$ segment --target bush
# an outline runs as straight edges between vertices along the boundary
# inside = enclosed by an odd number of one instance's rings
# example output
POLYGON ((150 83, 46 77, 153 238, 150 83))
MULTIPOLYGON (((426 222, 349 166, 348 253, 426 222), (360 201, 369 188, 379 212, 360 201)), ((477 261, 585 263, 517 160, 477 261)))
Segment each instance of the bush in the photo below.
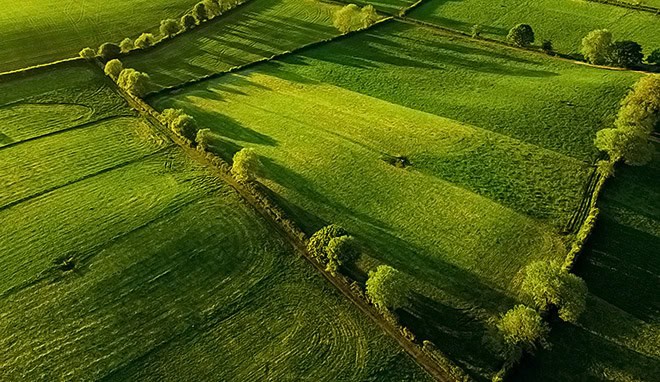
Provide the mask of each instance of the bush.
POLYGON ((185 14, 185 15, 181 17, 180 24, 184 30, 188 30, 193 28, 197 25, 197 21, 196 19, 193 15, 189 14, 185 14))
POLYGON ((320 261, 324 261, 329 257, 326 251, 329 244, 332 239, 348 235, 348 231, 337 225, 332 224, 322 228, 313 234, 309 240, 307 245, 307 249, 311 256, 320 261))
POLYGON ((208 150, 210 143, 212 135, 211 130, 209 129, 201 129, 199 130, 198 130, 195 138, 195 142, 197 142, 198 148, 202 149, 203 150, 208 150))
POLYGON ((118 78, 123 69, 123 65, 121 61, 117 59, 115 59, 108 61, 105 65, 104 70, 105 74, 114 80, 117 81, 118 78))
POLYGON ((152 34, 150 33, 142 33, 135 41, 135 47, 140 49, 144 49, 153 46, 157 41, 156 37, 152 34))
POLYGON ((582 45, 581 52, 587 61, 593 64, 602 65, 608 63, 609 60, 612 42, 612 35, 610 31, 605 29, 601 30, 595 30, 588 33, 582 40, 582 45))
POLYGON ((553 54, 554 50, 553 45, 551 40, 544 40, 541 46, 542 50, 547 54, 553 54))
POLYGON ((533 30, 531 26, 527 24, 519 24, 511 28, 507 36, 507 40, 511 43, 516 46, 522 47, 526 47, 530 45, 534 42, 535 38, 533 30))
POLYGON ((207 18, 211 19, 221 14, 222 12, 221 6, 218 0, 203 0, 203 4, 205 5, 207 18))
POLYGON ((510 359, 515 362, 519 359, 523 352, 533 352, 540 344, 543 348, 548 346, 546 339, 549 333, 549 328, 540 315, 534 310, 523 305, 517 305, 501 317, 496 325, 500 337, 502 342, 502 355, 510 359))
POLYGON ((186 114, 181 114, 175 119, 169 125, 172 130, 179 135, 194 142, 197 134, 198 130, 196 122, 193 117, 186 114))
POLYGON ((372 5, 368 5, 360 9, 356 4, 348 4, 333 14, 333 25, 342 33, 346 33, 369 27, 379 20, 379 17, 375 9, 372 5))
POLYGON ((160 27, 160 31, 161 35, 167 37, 171 37, 175 35, 181 31, 181 26, 176 20, 172 19, 166 19, 161 21, 160 27))
POLYGON ((123 89, 134 96, 141 97, 147 92, 149 88, 150 82, 149 76, 145 73, 139 72, 133 69, 129 68, 122 70, 117 79, 117 84, 123 89))
POLYGON ((88 60, 92 60, 95 59, 96 55, 96 52, 91 48, 87 47, 87 48, 82 49, 79 54, 80 56, 81 57, 88 60))
POLYGON ((170 108, 163 110, 163 111, 160 116, 160 121, 164 124, 169 128, 171 128, 171 125, 179 116, 184 115, 184 111, 180 109, 174 109, 170 108))
POLYGON ((648 141, 648 134, 637 129, 621 129, 609 128, 598 131, 595 140, 595 146, 601 151, 606 152, 612 161, 616 162, 623 159, 627 165, 640 166, 645 165, 652 160, 655 149, 652 142, 648 141))
POLYGON ((336 273, 342 265, 349 265, 359 258, 360 252, 356 240, 351 236, 341 236, 339 237, 335 237, 330 240, 325 250, 327 257, 327 269, 331 274, 335 275, 336 273))
POLYGON ((234 155, 231 172, 239 181, 251 181, 255 180, 261 169, 261 163, 254 149, 248 148, 243 148, 234 155))
POLYGON ((561 319, 568 322, 576 323, 579 317, 584 310, 586 302, 587 287, 583 280, 576 276, 564 270, 560 262, 550 261, 538 261, 529 265, 525 271, 525 278, 521 286, 521 294, 539 309, 547 311, 552 308, 556 308, 561 319))
POLYGON ((114 59, 120 56, 121 52, 121 48, 117 44, 111 43, 104 43, 99 47, 98 51, 98 55, 105 60, 109 60, 114 59))
POLYGON ((483 32, 483 28, 482 25, 478 24, 476 24, 471 27, 471 35, 473 38, 477 38, 480 37, 481 33, 483 32))
POLYGON ((373 6, 369 4, 363 7, 360 12, 360 16, 361 20, 362 28, 367 28, 376 23, 380 19, 376 10, 373 6))
POLYGON ((126 53, 136 48, 133 40, 129 38, 124 38, 119 45, 122 53, 126 53))
POLYGON ((192 14, 198 22, 199 23, 200 23, 207 20, 208 18, 207 10, 205 4, 201 2, 195 5, 193 9, 192 14))
POLYGON ((613 65, 626 68, 636 67, 642 64, 643 56, 641 45, 633 41, 618 41, 613 44, 610 49, 610 63, 613 65))
POLYGON ((393 310, 407 305, 410 292, 410 287, 408 281, 402 273, 392 267, 385 265, 381 265, 374 271, 369 272, 369 277, 366 283, 366 291, 367 295, 377 308, 386 312, 388 308, 393 310))
POLYGON ((653 50, 648 56, 646 59, 647 63, 654 65, 660 65, 660 48, 653 50))

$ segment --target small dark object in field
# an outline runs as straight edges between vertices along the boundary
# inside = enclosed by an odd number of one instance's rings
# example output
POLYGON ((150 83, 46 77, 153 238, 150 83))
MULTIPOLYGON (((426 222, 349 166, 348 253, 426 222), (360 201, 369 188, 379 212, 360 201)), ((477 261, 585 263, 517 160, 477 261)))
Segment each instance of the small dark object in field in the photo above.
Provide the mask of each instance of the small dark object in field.
POLYGON ((563 101, 559 101, 562 103, 566 105, 566 106, 573 107, 574 105, 571 101, 565 100, 561 100, 563 101))
POLYGON ((74 255, 69 254, 61 257, 57 259, 55 259, 54 263, 57 267, 61 271, 65 272, 73 270, 76 266, 76 260, 74 255))
POLYGON ((391 165, 396 167, 399 168, 405 168, 411 165, 411 163, 407 157, 405 156, 390 156, 388 155, 383 158, 383 160, 391 165))

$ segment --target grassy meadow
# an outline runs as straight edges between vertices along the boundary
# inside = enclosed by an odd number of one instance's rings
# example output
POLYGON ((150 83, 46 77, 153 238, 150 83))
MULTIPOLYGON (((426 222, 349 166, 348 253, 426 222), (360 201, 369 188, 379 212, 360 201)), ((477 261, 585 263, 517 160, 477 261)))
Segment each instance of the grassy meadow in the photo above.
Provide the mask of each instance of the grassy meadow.
POLYGON ((610 5, 586 1, 564 0, 542 0, 533 2, 522 0, 427 0, 410 13, 410 17, 469 33, 473 25, 480 24, 483 28, 482 36, 505 40, 509 30, 518 23, 530 24, 535 31, 536 45, 540 45, 545 40, 551 40, 556 51, 564 53, 579 53, 582 38, 589 32, 596 29, 609 29, 613 34, 615 40, 633 40, 642 45, 645 54, 650 53, 653 49, 660 48, 660 18, 653 14, 610 5))
POLYGON ((55 2, 47 0, 26 0, 18 2, 14 0, 0 0, 0 37, 0 72, 8 71, 76 56, 81 49, 88 46, 96 47, 105 42, 118 42, 127 37, 135 38, 143 32, 157 30, 162 19, 180 17, 195 4, 197 0, 176 0, 172 1, 150 0, 96 0, 55 2))
POLYGON ((172 86, 215 73, 225 71, 233 67, 256 61, 297 48, 301 46, 335 36, 340 33, 332 26, 331 14, 340 7, 315 0, 254 0, 237 9, 210 22, 146 52, 136 52, 123 59, 125 65, 148 73, 156 86, 172 86))
MULTIPOLYGON (((429 378, 404 352, 298 258, 272 228, 207 168, 186 156, 177 146, 131 113, 116 93, 99 92, 90 104, 122 105, 124 113, 71 129, 53 127, 56 120, 68 121, 67 110, 60 117, 54 108, 44 120, 44 132, 30 125, 33 138, 0 148, 0 223, 0 380, 154 380, 301 380, 425 380, 429 378)), ((3 82, 5 89, 16 88, 16 102, 25 97, 36 103, 41 96, 53 104, 69 104, 71 93, 48 92, 46 81, 30 96, 25 86, 32 77, 3 82)), ((75 88, 75 78, 84 78, 87 68, 80 68, 70 87, 75 88)), ((60 76, 50 73, 64 89, 68 88, 60 76)), ((74 68, 65 67, 62 71, 74 74, 74 68)), ((14 123, 23 119, 16 110, 14 123)), ((2 122, 13 124, 8 114, 2 122)))
POLYGON ((582 380, 651 381, 660 380, 660 308, 657 295, 660 270, 657 259, 657 251, 660 246, 660 195, 656 182, 660 174, 660 155, 656 152, 655 161, 642 168, 619 167, 615 176, 607 185, 599 206, 602 215, 587 249, 578 263, 576 273, 586 280, 590 292, 586 311, 577 326, 564 324, 554 328, 551 336, 552 350, 541 352, 516 374, 514 380, 559 381, 575 378, 582 380))

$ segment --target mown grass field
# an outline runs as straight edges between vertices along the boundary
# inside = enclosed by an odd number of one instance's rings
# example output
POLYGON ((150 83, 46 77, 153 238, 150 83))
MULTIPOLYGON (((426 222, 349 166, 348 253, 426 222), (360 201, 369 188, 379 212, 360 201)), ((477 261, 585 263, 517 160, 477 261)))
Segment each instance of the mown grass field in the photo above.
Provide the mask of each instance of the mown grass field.
POLYGON ((443 340, 438 346, 477 376, 487 377, 498 367, 480 350, 485 320, 513 303, 519 269, 535 259, 563 258, 567 248, 560 228, 576 209, 591 167, 583 161, 594 157, 590 142, 595 132, 611 118, 620 97, 637 75, 629 73, 601 71, 489 48, 471 46, 423 28, 393 23, 353 37, 233 75, 228 75, 149 100, 158 108, 179 107, 194 115, 202 127, 210 128, 216 135, 213 149, 228 160, 241 147, 254 147, 264 161, 263 181, 308 233, 330 222, 342 224, 365 245, 373 257, 401 269, 427 285, 427 295, 409 320, 433 313, 420 329, 443 340), (412 165, 404 169, 390 165, 388 158, 406 156, 412 165), (570 148, 584 148, 570 156, 562 153, 570 148))
POLYGON ((332 26, 331 14, 340 7, 315 0, 253 0, 241 7, 156 48, 147 52, 137 52, 123 59, 124 65, 148 72, 156 86, 170 86, 175 85, 262 59, 294 49, 304 45, 336 36, 340 33, 332 26))
POLYGON ((373 1, 363 0, 352 1, 346 0, 340 0, 343 2, 348 4, 351 3, 356 4, 362 6, 369 4, 373 5, 377 10, 385 12, 392 14, 397 14, 401 11, 412 6, 412 5, 416 3, 416 0, 377 0, 373 1))
POLYGON ((515 380, 559 381, 572 379, 587 380, 654 381, 660 379, 660 306, 658 302, 658 293, 660 269, 657 258, 660 241, 660 195, 657 181, 660 174, 660 157, 657 153, 655 159, 650 165, 640 168, 620 167, 615 177, 607 185, 600 206, 602 215, 586 251, 578 264, 576 271, 587 283, 590 293, 586 312, 577 326, 565 325, 558 326, 551 335, 552 350, 542 352, 517 373, 515 380))
POLYGON ((17 2, 13 0, 0 0, 0 36, 0 72, 8 71, 76 56, 81 49, 88 46, 96 47, 105 42, 113 42, 117 43, 126 37, 136 37, 143 32, 157 30, 161 19, 180 17, 198 1, 192 0, 157 1, 151 0, 100 0, 70 1, 28 0, 17 2))
MULTIPOLYGON (((48 135, 53 126, 45 124, 45 133, 30 126, 36 138, 0 148, 0 180, 0 365, 0 380, 191 380, 348 380, 426 380, 427 376, 406 354, 299 259, 276 233, 227 186, 203 165, 193 161, 166 138, 135 117, 119 116, 48 135)), ((113 93, 97 93, 99 104, 122 104, 122 100, 113 93)), ((2 84, 27 96, 25 78, 2 84)), ((61 99, 49 92, 43 96, 53 104, 70 100, 65 92, 61 99)))
POLYGON ((535 31, 536 45, 540 45, 545 40, 551 40, 555 49, 563 53, 572 53, 579 52, 582 38, 589 32, 596 29, 609 29, 613 34, 615 40, 632 40, 641 44, 646 54, 660 47, 660 18, 653 14, 610 5, 586 1, 562 0, 544 0, 536 1, 514 0, 427 0, 410 13, 410 17, 469 33, 473 25, 478 24, 483 26, 483 36, 502 40, 506 39, 508 31, 519 22, 531 25, 535 31))

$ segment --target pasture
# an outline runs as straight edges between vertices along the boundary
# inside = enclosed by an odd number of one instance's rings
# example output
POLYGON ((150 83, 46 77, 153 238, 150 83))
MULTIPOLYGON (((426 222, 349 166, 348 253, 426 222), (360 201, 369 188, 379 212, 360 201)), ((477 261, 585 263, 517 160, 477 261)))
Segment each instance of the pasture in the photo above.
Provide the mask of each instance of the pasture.
POLYGON ((643 168, 620 167, 615 176, 606 187, 600 206, 602 215, 587 249, 575 270, 587 283, 590 292, 587 309, 577 326, 563 324, 554 329, 551 335, 552 350, 541 352, 515 376, 514 380, 566 380, 570 378, 627 381, 652 381, 660 379, 658 364, 660 360, 660 308, 657 296, 660 269, 657 259, 657 251, 660 246, 660 196, 656 181, 660 175, 660 157, 656 152, 655 161, 643 168), (587 353, 589 357, 574 355, 587 353))
POLYGON ((136 52, 121 60, 127 65, 148 73, 157 87, 173 86, 211 74, 225 71, 233 67, 243 65, 289 51, 304 45, 337 36, 339 32, 332 26, 331 14, 340 7, 314 0, 254 0, 229 13, 146 52, 136 52))
POLYGON ((536 41, 535 45, 539 45, 545 40, 551 40, 556 51, 567 54, 579 52, 582 38, 589 32, 596 29, 609 29, 613 34, 615 40, 633 40, 642 45, 645 54, 650 53, 653 49, 660 48, 660 18, 653 14, 610 5, 587 1, 557 0, 526 1, 522 0, 427 0, 411 12, 410 17, 433 23, 445 27, 469 33, 473 25, 478 24, 483 27, 482 36, 501 40, 505 40, 509 30, 518 23, 525 23, 531 25, 535 32, 536 41))
MULTIPOLYGON (((73 128, 57 128, 55 121, 68 121, 69 115, 44 118, 44 132, 30 125, 32 138, 0 148, 0 180, 0 355, 0 380, 205 380, 311 379, 316 380, 424 380, 429 378, 404 352, 298 258, 273 229, 209 169, 186 156, 183 151, 143 121, 133 115, 117 94, 100 91, 89 104, 120 105, 115 116, 73 128)), ((2 82, 5 89, 16 89, 16 95, 34 100, 43 97, 54 105, 71 103, 69 92, 27 93, 32 76, 2 82)), ((46 72, 68 71, 74 83, 90 68, 64 67, 46 72)), ((25 119, 16 112, 15 119, 5 114, 5 125, 25 119)), ((67 89, 62 72, 58 83, 67 89)))
POLYGON ((135 38, 143 32, 156 31, 162 19, 180 17, 198 1, 194 0, 155 1, 151 0, 96 0, 74 1, 27 0, 18 2, 14 0, 0 0, 0 36, 0 72, 8 71, 76 56, 81 49, 88 46, 96 47, 105 42, 118 42, 127 37, 135 38))

